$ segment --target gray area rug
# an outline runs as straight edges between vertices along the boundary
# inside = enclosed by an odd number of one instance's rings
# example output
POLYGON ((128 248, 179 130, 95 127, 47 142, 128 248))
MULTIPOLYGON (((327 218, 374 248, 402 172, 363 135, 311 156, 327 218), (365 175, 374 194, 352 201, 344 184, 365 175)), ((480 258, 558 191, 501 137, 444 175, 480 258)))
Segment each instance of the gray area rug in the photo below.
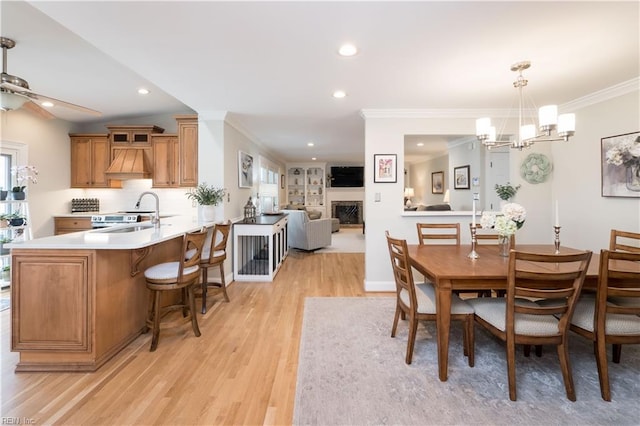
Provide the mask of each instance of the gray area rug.
POLYGON ((425 425, 429 424, 532 425, 628 425, 640 423, 640 345, 623 345, 621 364, 609 363, 612 397, 612 403, 601 400, 596 365, 591 343, 574 334, 570 341, 570 351, 577 401, 567 401, 555 347, 545 346, 542 357, 525 358, 519 346, 516 366, 518 401, 509 401, 504 344, 477 326, 475 367, 471 369, 462 353, 461 328, 459 322, 453 322, 449 358, 449 380, 441 383, 438 378, 434 322, 424 322, 419 327, 412 364, 407 366, 404 361, 407 335, 407 321, 400 321, 396 338, 390 338, 395 302, 394 298, 307 298, 305 302, 294 412, 294 425, 425 425))

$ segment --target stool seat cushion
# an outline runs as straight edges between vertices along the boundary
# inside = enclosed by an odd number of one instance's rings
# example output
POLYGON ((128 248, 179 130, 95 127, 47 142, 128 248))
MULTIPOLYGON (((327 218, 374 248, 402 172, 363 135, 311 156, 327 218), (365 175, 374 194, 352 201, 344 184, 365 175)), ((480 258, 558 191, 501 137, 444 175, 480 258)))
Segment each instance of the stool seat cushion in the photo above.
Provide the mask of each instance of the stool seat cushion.
MULTIPOLYGON (((222 257, 226 255, 226 251, 224 250, 216 250, 215 252, 214 250, 213 257, 214 259, 220 257, 222 257)), ((201 258, 201 263, 206 263, 211 260, 210 259, 209 253, 206 253, 206 257, 204 252, 203 250, 203 254, 201 258)))
MULTIPOLYGON (((146 279, 159 280, 177 279, 178 275, 179 267, 179 262, 168 262, 155 265, 145 270, 144 274, 146 279)), ((198 271, 200 265, 195 265, 184 269, 183 274, 186 275, 194 273, 198 271)))

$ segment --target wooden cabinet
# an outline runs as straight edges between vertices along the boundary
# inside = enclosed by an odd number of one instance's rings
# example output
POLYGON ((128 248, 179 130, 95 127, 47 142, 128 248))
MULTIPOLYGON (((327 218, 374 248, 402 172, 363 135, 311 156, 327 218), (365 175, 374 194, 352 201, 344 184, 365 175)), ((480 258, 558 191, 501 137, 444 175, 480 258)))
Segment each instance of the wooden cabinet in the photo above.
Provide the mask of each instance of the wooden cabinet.
POLYGON ((179 148, 178 137, 174 135, 154 135, 152 139, 153 147, 153 159, 152 163, 153 177, 153 187, 158 188, 180 187, 179 182, 179 148))
POLYGON ((71 187, 76 188, 96 188, 121 187, 121 182, 108 180, 105 172, 109 165, 111 159, 109 139, 108 134, 70 134, 71 152, 71 187))
POLYGON ((75 232, 83 231, 92 229, 91 218, 87 216, 88 217, 54 217, 54 231, 55 235, 64 234, 75 232))
POLYGON ((257 217, 255 222, 235 222, 233 229, 234 242, 233 246, 234 254, 233 259, 234 281, 272 281, 288 253, 287 235, 288 231, 288 215, 267 215, 257 217))
POLYGON ((152 134, 152 144, 153 158, 152 162, 153 172, 153 187, 159 188, 186 187, 196 186, 198 182, 198 139, 197 116, 175 116, 178 123, 178 135, 162 134, 152 134))
POLYGON ((110 132, 110 136, 112 147, 112 149, 126 147, 151 147, 151 134, 163 133, 164 129, 157 126, 139 125, 119 125, 117 126, 107 126, 110 132))

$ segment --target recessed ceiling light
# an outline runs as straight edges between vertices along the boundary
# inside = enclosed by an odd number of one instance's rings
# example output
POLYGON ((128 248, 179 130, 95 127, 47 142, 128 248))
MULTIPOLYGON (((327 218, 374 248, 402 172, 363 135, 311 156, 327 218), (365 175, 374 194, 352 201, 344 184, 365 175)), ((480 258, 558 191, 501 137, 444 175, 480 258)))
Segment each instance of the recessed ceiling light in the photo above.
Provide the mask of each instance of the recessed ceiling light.
POLYGON ((338 90, 334 92, 333 95, 334 98, 342 98, 346 97, 346 92, 345 92, 341 90, 338 90))
POLYGON ((421 147, 424 146, 424 143, 420 142, 416 144, 418 145, 417 146, 421 147))
POLYGON ((138 93, 142 95, 146 95, 150 93, 150 91, 148 89, 144 88, 140 88, 139 90, 138 88, 138 93))
POLYGON ((314 144, 313 142, 309 142, 308 141, 307 146, 311 147, 315 145, 314 144))
POLYGON ((351 44, 343 44, 339 49, 338 53, 342 56, 348 57, 356 55, 358 51, 356 47, 357 46, 355 46, 351 44))
POLYGON ((316 161, 317 158, 315 157, 310 158, 314 161, 316 161))
POLYGON ((54 106, 55 105, 51 102, 49 101, 45 101, 40 104, 44 107, 50 108, 54 106))

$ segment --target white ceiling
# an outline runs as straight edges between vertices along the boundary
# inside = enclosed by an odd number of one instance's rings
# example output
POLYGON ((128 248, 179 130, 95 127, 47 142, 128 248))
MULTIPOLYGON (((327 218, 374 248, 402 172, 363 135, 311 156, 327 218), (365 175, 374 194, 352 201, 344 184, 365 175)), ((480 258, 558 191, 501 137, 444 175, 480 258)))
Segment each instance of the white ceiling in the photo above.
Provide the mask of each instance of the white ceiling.
MULTIPOLYGON (((116 122, 123 117, 195 111, 204 116, 226 111, 229 121, 287 161, 308 161, 313 155, 320 161, 343 162, 364 160, 364 121, 359 112, 364 109, 421 109, 477 113, 485 109, 511 109, 516 98, 510 64, 522 60, 530 60, 528 95, 539 105, 551 103, 563 104, 640 76, 640 5, 639 1, 615 2, 460 2, 285 2, 141 1, 41 2, 1 1, 1 35, 16 40, 17 46, 8 52, 8 72, 26 79, 35 92, 102 111, 102 120, 116 122), (345 59, 337 54, 338 47, 347 41, 356 44, 360 50, 357 56, 345 59), (143 99, 135 92, 140 85, 148 87, 152 93, 143 99), (345 99, 334 99, 331 95, 336 88, 348 92, 345 99)), ((69 121, 96 120, 61 108, 54 114, 69 121)))

